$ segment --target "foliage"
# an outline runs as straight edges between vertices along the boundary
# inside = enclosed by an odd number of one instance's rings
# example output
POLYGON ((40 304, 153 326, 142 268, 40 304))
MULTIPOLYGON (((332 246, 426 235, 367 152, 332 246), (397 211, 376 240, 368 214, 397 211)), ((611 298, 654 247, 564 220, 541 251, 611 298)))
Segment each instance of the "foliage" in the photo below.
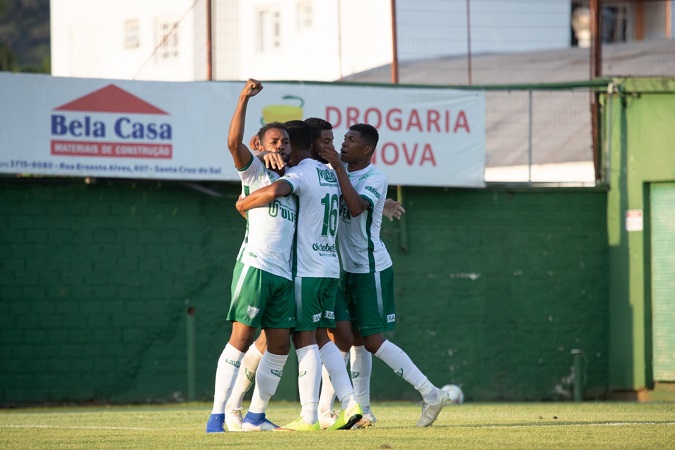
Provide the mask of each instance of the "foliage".
POLYGON ((27 72, 50 73, 50 21, 49 10, 50 4, 49 0, 0 0, 0 70, 4 71, 27 72))

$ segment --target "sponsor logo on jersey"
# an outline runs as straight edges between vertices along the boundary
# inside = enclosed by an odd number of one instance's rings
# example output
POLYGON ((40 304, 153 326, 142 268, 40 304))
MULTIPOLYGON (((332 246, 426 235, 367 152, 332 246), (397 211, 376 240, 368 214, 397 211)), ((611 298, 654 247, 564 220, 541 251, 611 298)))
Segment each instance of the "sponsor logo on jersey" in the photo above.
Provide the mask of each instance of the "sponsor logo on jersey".
POLYGON ((395 314, 391 314, 387 315, 387 323, 390 323, 395 322, 395 314))
POLYGON ((347 222, 347 223, 351 221, 351 215, 348 209, 344 204, 345 203, 341 202, 339 210, 340 217, 343 222, 347 222))
POLYGON ((332 170, 327 168, 325 169, 321 169, 317 167, 317 175, 321 186, 325 185, 325 183, 337 184, 337 178, 335 172, 332 170))
POLYGON ((252 319, 256 317, 258 314, 260 310, 260 308, 249 305, 247 307, 247 316, 252 319))
POLYGON ((283 374, 283 370, 271 369, 270 372, 274 375, 280 378, 281 378, 283 374))
POLYGON ((336 252, 336 246, 335 244, 331 245, 324 243, 313 243, 312 247, 314 251, 325 252, 336 252))
POLYGON ((330 320, 335 319, 335 316, 334 311, 326 311, 325 314, 325 318, 330 320))
POLYGON ((276 200, 269 204, 268 209, 268 214, 272 217, 276 217, 280 215, 283 219, 293 222, 297 221, 296 220, 296 211, 291 209, 284 205, 280 201, 276 200))
POLYGON ((365 189, 373 193, 378 199, 380 198, 380 194, 376 189, 371 186, 366 186, 365 189))

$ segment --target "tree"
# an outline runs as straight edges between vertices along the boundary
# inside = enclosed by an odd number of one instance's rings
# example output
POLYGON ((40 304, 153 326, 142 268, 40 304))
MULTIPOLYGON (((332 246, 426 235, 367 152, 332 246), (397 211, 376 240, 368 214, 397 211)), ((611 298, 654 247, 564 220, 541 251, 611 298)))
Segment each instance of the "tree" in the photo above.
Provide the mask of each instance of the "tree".
POLYGON ((0 70, 7 71, 50 73, 50 33, 49 0, 0 0, 0 70))

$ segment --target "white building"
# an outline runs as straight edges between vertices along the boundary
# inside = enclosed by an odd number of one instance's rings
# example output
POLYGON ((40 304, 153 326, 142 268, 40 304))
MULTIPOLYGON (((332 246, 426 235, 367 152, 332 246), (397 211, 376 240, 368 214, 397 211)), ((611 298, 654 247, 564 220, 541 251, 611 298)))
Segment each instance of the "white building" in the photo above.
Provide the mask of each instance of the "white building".
MULTIPOLYGON (((52 74, 58 76, 181 81, 209 79, 222 80, 241 80, 252 76, 262 79, 332 81, 351 74, 389 63, 392 59, 391 0, 51 0, 51 34, 52 74), (207 20, 211 16, 211 32, 212 58, 209 62, 207 20)), ((398 0, 396 4, 399 61, 467 53, 470 33, 473 53, 498 53, 568 47, 570 40, 570 1, 566 0, 500 2, 477 0, 471 2, 471 28, 467 27, 466 1, 416 0, 398 0)))

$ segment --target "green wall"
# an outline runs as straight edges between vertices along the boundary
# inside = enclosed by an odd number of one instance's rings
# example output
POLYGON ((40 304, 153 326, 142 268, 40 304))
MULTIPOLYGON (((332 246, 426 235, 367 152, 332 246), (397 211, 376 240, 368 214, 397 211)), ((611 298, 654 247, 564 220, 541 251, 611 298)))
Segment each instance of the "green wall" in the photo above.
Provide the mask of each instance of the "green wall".
POLYGON ((613 95, 603 95, 604 112, 603 117, 605 140, 609 154, 609 187, 607 217, 610 263, 610 340, 611 344, 609 389, 613 391, 634 391, 652 387, 651 370, 651 328, 649 264, 648 201, 649 184, 653 182, 675 181, 675 128, 672 121, 675 116, 675 79, 614 79, 616 89, 613 95), (645 231, 626 231, 625 220, 627 210, 643 210, 645 214, 645 231))
MULTIPOLYGON (((0 368, 0 404, 6 405, 40 402, 150 402, 186 399, 186 308, 196 308, 196 399, 211 401, 216 361, 230 333, 225 319, 233 263, 246 225, 233 206, 240 187, 233 183, 206 185, 223 196, 211 196, 178 182, 103 181, 85 185, 82 180, 6 179, 0 179, 0 368)), ((468 401, 570 399, 573 380, 571 348, 583 349, 585 358, 583 379, 586 398, 601 398, 607 393, 609 374, 607 192, 595 189, 518 189, 492 187, 482 190, 404 188, 405 223, 385 222, 382 233, 394 260, 398 328, 388 336, 407 352, 435 384, 461 383, 468 401)), ((372 391, 374 399, 418 399, 418 394, 376 359, 372 391)), ((294 359, 290 360, 277 398, 296 399, 294 359)))

